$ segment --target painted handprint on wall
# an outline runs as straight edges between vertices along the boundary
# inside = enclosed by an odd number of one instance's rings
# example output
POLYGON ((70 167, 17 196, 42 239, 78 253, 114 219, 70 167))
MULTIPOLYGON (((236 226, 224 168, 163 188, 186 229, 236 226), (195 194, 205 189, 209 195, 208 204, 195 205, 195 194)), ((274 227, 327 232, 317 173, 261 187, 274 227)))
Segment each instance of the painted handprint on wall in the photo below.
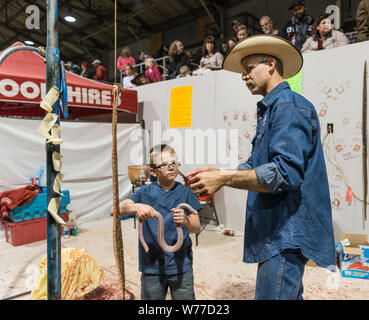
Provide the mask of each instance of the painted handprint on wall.
POLYGON ((233 115, 233 119, 237 121, 239 117, 240 113, 240 112, 236 110, 237 111, 234 111, 233 115))
POLYGON ((334 143, 336 152, 338 152, 339 153, 343 151, 346 146, 344 143, 343 139, 341 138, 337 138, 334 143))
POLYGON ((328 108, 328 105, 326 101, 322 101, 324 102, 321 102, 319 106, 320 108, 319 117, 323 118, 324 117, 326 116, 328 108))
POLYGON ((342 207, 342 203, 343 199, 341 193, 339 192, 334 192, 331 203, 333 208, 340 208, 342 207))
POLYGON ((352 144, 350 146, 354 152, 360 152, 362 144, 362 142, 360 138, 356 137, 355 136, 352 140, 352 144))

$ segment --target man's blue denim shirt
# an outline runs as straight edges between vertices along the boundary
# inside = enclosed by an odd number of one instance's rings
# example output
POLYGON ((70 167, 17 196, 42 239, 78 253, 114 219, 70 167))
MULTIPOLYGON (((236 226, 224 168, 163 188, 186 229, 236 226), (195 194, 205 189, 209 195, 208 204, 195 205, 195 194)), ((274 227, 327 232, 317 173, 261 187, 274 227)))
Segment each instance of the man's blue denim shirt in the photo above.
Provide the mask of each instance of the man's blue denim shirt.
POLYGON ((268 259, 288 248, 301 248, 303 255, 307 258, 311 259, 318 265, 324 267, 335 265, 335 249, 329 188, 323 151, 320 138, 320 126, 319 119, 313 105, 302 96, 292 91, 287 82, 282 82, 264 97, 257 105, 257 129, 256 134, 252 141, 252 155, 245 163, 239 165, 237 169, 254 169, 261 185, 266 189, 269 193, 248 192, 245 229, 244 252, 243 261, 249 263, 258 263, 268 259))

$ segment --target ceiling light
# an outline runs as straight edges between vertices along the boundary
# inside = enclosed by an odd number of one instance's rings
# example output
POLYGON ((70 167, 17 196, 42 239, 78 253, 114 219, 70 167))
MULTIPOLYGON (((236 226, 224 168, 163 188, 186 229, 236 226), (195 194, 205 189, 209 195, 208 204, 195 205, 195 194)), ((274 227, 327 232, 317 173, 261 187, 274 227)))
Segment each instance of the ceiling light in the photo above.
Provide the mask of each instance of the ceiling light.
POLYGON ((68 22, 72 22, 72 23, 76 21, 76 18, 72 16, 68 15, 67 17, 66 15, 64 19, 68 22))
POLYGON ((23 42, 26 44, 29 45, 34 45, 34 42, 29 40, 27 40, 23 42))

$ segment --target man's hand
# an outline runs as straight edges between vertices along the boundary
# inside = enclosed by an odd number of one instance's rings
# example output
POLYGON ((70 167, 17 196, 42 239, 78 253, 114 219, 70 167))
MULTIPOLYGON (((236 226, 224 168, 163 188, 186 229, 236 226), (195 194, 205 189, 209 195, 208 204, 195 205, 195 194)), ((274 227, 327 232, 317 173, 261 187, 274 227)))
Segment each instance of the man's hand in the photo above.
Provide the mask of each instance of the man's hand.
MULTIPOLYGON (((191 181, 191 178, 202 172, 203 172, 214 170, 218 170, 217 169, 206 167, 202 167, 204 168, 199 168, 192 171, 186 175, 191 181)), ((185 184, 185 186, 188 186, 188 184, 185 184)))
POLYGON ((188 174, 189 180, 187 183, 196 195, 204 196, 212 194, 218 191, 224 184, 222 179, 221 170, 217 169, 205 167, 205 168, 196 169, 188 174))
POLYGON ((173 212, 173 222, 177 224, 183 224, 187 225, 189 222, 188 218, 185 213, 183 209, 174 208, 170 210, 173 212))

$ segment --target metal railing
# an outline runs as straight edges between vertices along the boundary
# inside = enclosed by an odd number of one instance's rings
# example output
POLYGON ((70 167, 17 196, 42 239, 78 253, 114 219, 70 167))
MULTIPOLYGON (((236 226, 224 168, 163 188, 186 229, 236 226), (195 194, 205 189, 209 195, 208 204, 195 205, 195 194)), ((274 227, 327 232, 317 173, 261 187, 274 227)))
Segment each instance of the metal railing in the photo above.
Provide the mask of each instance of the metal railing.
POLYGON ((350 42, 350 44, 355 43, 357 41, 358 31, 352 31, 354 32, 349 32, 345 33, 346 38, 347 37, 350 42))
MULTIPOLYGON (((168 63, 167 62, 170 58, 169 56, 165 56, 160 58, 154 59, 160 69, 161 68, 163 71, 162 76, 164 80, 166 80, 170 77, 169 76, 167 68, 168 63)), ((146 68, 145 62, 143 62, 132 67, 141 74, 145 72, 146 68)), ((119 68, 120 74, 120 82, 122 85, 123 81, 123 74, 122 72, 126 69, 124 68, 120 69, 119 68)))

